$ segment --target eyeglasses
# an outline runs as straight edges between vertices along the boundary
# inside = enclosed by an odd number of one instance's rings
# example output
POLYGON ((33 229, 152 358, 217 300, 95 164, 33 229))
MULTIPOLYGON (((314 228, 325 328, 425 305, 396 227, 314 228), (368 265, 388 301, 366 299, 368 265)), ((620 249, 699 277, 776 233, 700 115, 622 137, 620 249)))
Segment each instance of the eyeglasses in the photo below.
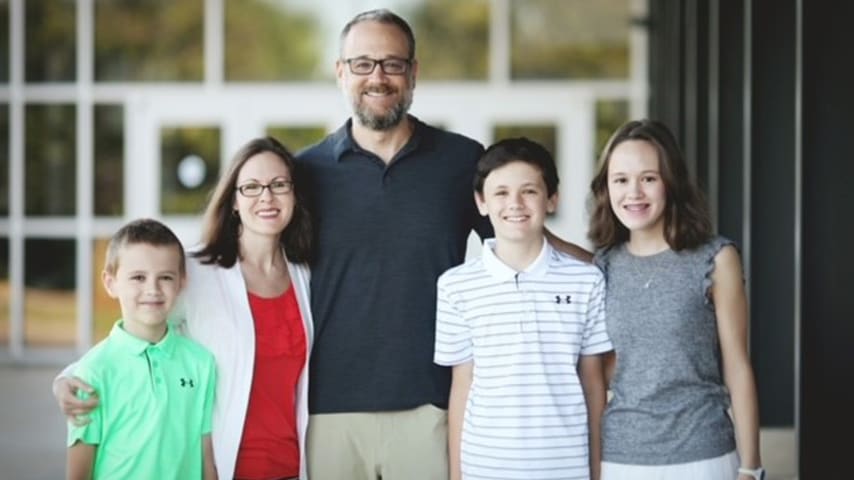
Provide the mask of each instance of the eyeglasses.
POLYGON ((254 182, 245 184, 237 187, 237 190, 245 197, 257 197, 261 195, 265 189, 269 189, 272 194, 277 195, 282 195, 290 193, 293 188, 293 182, 288 180, 278 180, 266 185, 254 182))
POLYGON ((403 75, 408 71, 412 63, 412 59, 405 59, 393 57, 380 60, 364 57, 355 57, 357 58, 343 59, 342 61, 348 64, 351 73, 358 75, 368 75, 372 73, 378 64, 385 75, 403 75))

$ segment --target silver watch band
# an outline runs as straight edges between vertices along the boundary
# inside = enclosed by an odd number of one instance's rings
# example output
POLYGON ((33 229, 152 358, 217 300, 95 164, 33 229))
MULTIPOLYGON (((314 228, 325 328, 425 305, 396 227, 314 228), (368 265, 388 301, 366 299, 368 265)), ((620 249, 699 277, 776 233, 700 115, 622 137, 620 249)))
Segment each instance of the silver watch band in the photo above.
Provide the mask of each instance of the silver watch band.
POLYGON ((741 475, 748 475, 757 480, 764 480, 765 476, 765 470, 761 466, 754 469, 747 468, 743 467, 738 468, 738 473, 741 475))

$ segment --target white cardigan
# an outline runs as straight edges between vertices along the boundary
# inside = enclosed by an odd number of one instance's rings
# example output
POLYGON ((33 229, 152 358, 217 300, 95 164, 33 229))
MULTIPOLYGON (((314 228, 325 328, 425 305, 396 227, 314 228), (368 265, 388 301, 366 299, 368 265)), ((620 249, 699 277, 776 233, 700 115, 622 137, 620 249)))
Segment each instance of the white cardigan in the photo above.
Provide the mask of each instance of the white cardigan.
MULTIPOLYGON (((214 355, 217 366, 217 379, 216 398, 214 406, 212 439, 215 459, 219 478, 232 479, 248 406, 255 356, 255 332, 245 282, 237 262, 232 268, 201 264, 198 259, 187 256, 187 283, 176 310, 179 329, 190 338, 204 345, 214 355)), ((305 361, 297 386, 296 413, 300 451, 300 479, 306 479, 305 437, 308 419, 308 365, 313 335, 309 296, 309 269, 305 266, 288 262, 288 268, 303 322, 307 347, 305 361)))

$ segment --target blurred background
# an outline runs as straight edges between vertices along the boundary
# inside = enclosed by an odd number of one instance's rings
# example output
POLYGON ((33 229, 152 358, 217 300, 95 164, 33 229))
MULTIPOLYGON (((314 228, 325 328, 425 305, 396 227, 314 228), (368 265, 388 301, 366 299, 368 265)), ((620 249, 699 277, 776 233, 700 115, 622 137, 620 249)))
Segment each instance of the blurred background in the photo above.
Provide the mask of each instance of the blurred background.
POLYGON ((646 33, 632 21, 645 15, 643 0, 568 1, 552 0, 393 0, 384 2, 357 0, 0 0, 0 375, 0 401, 9 415, 0 414, 0 478, 55 478, 62 477, 64 424, 49 394, 50 381, 58 369, 104 337, 119 314, 117 303, 105 295, 99 278, 108 237, 128 219, 149 215, 166 221, 188 246, 198 241, 199 218, 209 191, 233 153, 251 137, 270 134, 296 152, 338 128, 351 113, 333 78, 340 30, 356 13, 384 6, 407 18, 416 33, 420 71, 412 113, 428 123, 466 134, 486 144, 508 136, 526 135, 547 145, 560 165, 563 205, 549 223, 565 237, 586 245, 584 200, 599 148, 612 130, 629 118, 646 114, 646 33))
POLYGON ((150 215, 165 220, 188 246, 198 241, 199 219, 209 191, 235 151, 250 138, 269 133, 296 152, 341 126, 350 111, 335 83, 334 70, 341 27, 358 12, 386 6, 408 19, 416 33, 420 71, 412 113, 427 122, 471 136, 485 144, 507 136, 527 135, 546 144, 560 163, 563 205, 551 222, 565 237, 585 244, 584 200, 597 152, 611 131, 629 118, 645 114, 646 46, 643 30, 632 27, 632 19, 643 17, 644 2, 633 0, 574 1, 406 0, 393 1, 243 0, 43 0, 23 2, 0 0, 0 83, 0 172, 0 327, 0 340, 13 359, 25 361, 66 361, 105 336, 118 314, 117 306, 104 293, 99 281, 107 238, 127 219, 150 215))
POLYGON ((854 108, 850 86, 854 79, 836 69, 839 58, 847 58, 845 33, 853 17, 850 4, 773 0, 137 0, 0 0, 0 478, 62 478, 64 425, 49 392, 51 378, 65 365, 105 336, 120 311, 104 293, 99 280, 107 238, 127 220, 148 215, 166 221, 189 247, 198 240, 199 220, 208 192, 234 152, 251 137, 270 134, 297 152, 342 125, 350 111, 333 79, 340 29, 357 12, 385 6, 406 18, 415 30, 420 71, 411 113, 429 123, 470 136, 485 144, 510 136, 525 135, 543 143, 555 155, 561 178, 561 205, 548 226, 562 237, 586 246, 587 193, 599 152, 611 131, 628 119, 651 115, 672 125, 710 202, 718 228, 741 245, 751 303, 751 350, 760 393, 763 457, 772 479, 815 478, 845 457, 823 442, 819 426, 849 403, 821 373, 854 364, 850 318, 854 272, 849 242, 854 240, 850 219, 825 196, 834 190, 848 207, 854 200, 843 179, 851 177, 853 162, 837 162, 837 153, 853 147, 841 114, 854 108))

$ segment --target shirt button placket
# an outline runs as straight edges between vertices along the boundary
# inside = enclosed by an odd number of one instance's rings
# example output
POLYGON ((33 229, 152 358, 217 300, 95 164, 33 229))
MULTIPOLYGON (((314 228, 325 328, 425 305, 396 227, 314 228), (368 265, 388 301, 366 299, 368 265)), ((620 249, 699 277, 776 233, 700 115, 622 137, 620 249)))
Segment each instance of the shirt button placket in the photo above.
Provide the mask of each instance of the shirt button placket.
POLYGON ((160 363, 158 360, 158 349, 151 348, 147 351, 150 361, 152 376, 154 380, 155 389, 160 389, 163 382, 161 371, 159 367, 160 363))
POLYGON ((521 301, 524 306, 523 318, 521 324, 523 333, 528 334, 536 331, 536 312, 535 299, 531 292, 526 288, 524 283, 520 283, 520 291, 521 301))

